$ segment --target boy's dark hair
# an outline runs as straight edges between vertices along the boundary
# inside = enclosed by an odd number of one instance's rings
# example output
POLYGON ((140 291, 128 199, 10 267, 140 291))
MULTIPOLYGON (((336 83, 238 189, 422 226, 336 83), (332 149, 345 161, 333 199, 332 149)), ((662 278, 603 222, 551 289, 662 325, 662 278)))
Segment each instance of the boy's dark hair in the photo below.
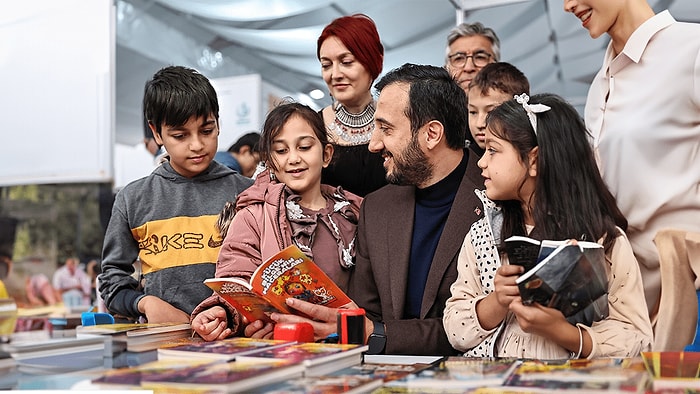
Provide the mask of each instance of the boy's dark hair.
POLYGON ((250 132, 242 136, 233 144, 228 148, 228 152, 238 153, 243 146, 249 146, 252 152, 259 152, 260 133, 256 132, 250 132))
POLYGON ((276 165, 272 159, 272 143, 279 134, 282 128, 292 116, 299 116, 310 125, 313 130, 316 137, 324 148, 329 143, 328 138, 323 120, 319 113, 308 106, 301 103, 286 101, 280 104, 269 112, 264 123, 259 145, 261 158, 266 164, 270 168, 276 169, 276 165))
MULTIPOLYGON (((561 97, 554 94, 539 94, 530 97, 529 104, 543 104, 549 106, 550 110, 536 114, 537 120, 536 136, 523 106, 513 99, 503 103, 487 115, 487 128, 497 137, 510 142, 519 153, 524 166, 529 166, 528 153, 537 146, 537 174, 532 204, 535 226, 530 236, 539 239, 575 239, 595 242, 605 235, 604 245, 608 251, 618 234, 615 226, 626 229, 627 221, 619 209, 614 198, 601 177, 583 120, 575 109, 561 97)), ((527 235, 524 222, 521 203, 517 201, 503 201, 504 217, 502 240, 512 235, 527 235)))
POLYGON ((176 127, 184 125, 192 116, 205 117, 213 115, 218 123, 219 115, 219 106, 216 92, 206 77, 193 69, 181 66, 168 66, 155 73, 152 79, 146 82, 144 91, 143 104, 144 115, 149 123, 154 125, 156 131, 160 136, 163 124, 176 127))
POLYGON ((512 96, 524 93, 529 94, 530 87, 527 77, 517 68, 511 64, 506 62, 490 63, 483 67, 469 84, 469 89, 479 89, 481 95, 486 95, 490 89, 498 90, 512 96))
POLYGON ((375 89, 380 92, 388 85, 399 83, 409 84, 409 95, 408 106, 405 110, 406 116, 410 119, 412 132, 415 134, 420 127, 433 120, 439 121, 444 126, 447 145, 454 150, 463 148, 468 125, 466 107, 466 95, 464 91, 454 80, 445 68, 428 65, 419 65, 407 63, 390 71, 375 85, 375 89))

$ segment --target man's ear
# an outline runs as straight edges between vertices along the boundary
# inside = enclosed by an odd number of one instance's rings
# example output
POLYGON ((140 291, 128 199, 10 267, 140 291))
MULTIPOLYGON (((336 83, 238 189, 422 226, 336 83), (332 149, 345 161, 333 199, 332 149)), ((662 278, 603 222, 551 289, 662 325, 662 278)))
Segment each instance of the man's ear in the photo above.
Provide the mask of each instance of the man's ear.
POLYGON ((150 128, 154 138, 158 145, 162 146, 163 145, 163 141, 161 135, 158 133, 157 133, 155 125, 151 122, 149 120, 148 124, 149 128, 150 128))
POLYGON ((532 148, 528 154, 528 159, 529 167, 528 172, 529 176, 534 177, 538 176, 537 175, 537 166, 538 152, 538 148, 537 146, 533 148, 532 148))
POLYGON ((250 153, 252 154, 250 146, 246 145, 244 145, 239 148, 238 154, 242 155, 250 153))
POLYGON ((432 120, 427 123, 424 127, 424 136, 421 137, 425 139, 426 144, 426 148, 430 150, 434 148, 443 140, 444 136, 444 127, 441 122, 436 120, 432 120))
POLYGON ((325 168, 329 165, 333 155, 334 149, 333 145, 329 143, 330 144, 326 144, 323 150, 323 168, 325 168))

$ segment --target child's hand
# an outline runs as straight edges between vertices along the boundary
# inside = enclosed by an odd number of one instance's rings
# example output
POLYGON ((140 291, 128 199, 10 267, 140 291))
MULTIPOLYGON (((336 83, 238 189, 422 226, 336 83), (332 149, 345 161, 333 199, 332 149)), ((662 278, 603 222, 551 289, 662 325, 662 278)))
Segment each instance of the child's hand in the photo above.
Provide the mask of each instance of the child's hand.
POLYGON ((559 310, 543 306, 537 303, 529 305, 524 305, 521 298, 518 297, 511 303, 509 308, 517 318, 518 323, 521 329, 525 332, 538 335, 543 337, 552 339, 554 334, 561 326, 561 324, 570 325, 559 310))
POLYGON ((190 316, 181 310, 173 306, 169 303, 155 296, 147 295, 140 300, 138 306, 139 311, 145 315, 148 323, 190 323, 190 316))
POLYGON ((521 265, 502 265, 497 270, 494 279, 494 291, 496 295, 498 303, 504 308, 508 308, 512 301, 517 297, 519 297, 519 290, 516 281, 517 277, 523 273, 524 269, 521 265))
POLYGON ((266 323, 260 320, 256 320, 244 327, 244 335, 247 337, 261 339, 273 339, 274 329, 274 323, 266 323))
POLYGON ((227 326, 227 317, 226 312, 222 306, 214 306, 196 315, 191 323, 192 329, 206 341, 212 341, 226 338, 231 335, 232 331, 227 326))

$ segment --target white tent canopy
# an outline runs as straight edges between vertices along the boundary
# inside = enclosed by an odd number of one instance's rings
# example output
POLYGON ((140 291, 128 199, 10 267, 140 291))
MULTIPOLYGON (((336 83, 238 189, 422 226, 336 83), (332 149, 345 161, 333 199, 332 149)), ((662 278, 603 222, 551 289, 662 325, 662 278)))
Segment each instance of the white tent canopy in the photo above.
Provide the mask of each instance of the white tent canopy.
MULTIPOLYGON (((366 13, 376 22, 385 50, 384 72, 407 62, 443 66, 447 34, 457 21, 480 22, 496 31, 502 42, 502 60, 516 65, 530 79, 532 91, 559 93, 582 111, 590 81, 600 66, 607 43, 607 35, 593 41, 576 17, 563 11, 563 0, 381 0, 375 1, 331 0, 117 0, 117 142, 136 143, 141 138, 138 114, 144 81, 164 64, 191 65, 212 78, 249 73, 259 73, 264 81, 282 88, 293 94, 307 94, 314 89, 327 90, 320 76, 320 66, 316 56, 316 40, 323 27, 336 17, 356 13, 366 13)), ((655 11, 669 9, 678 20, 700 22, 700 0, 649 0, 655 11)), ((319 107, 328 104, 327 97, 316 102, 319 107)))

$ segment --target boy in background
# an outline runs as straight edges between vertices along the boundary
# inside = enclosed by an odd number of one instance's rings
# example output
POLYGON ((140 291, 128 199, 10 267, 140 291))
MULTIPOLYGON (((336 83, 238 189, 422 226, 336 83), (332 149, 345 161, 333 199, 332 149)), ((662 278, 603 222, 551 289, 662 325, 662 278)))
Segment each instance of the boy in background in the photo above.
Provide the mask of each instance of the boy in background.
POLYGON ((468 100, 467 104, 469 129, 478 146, 470 146, 479 156, 483 155, 485 147, 485 141, 486 117, 492 110, 505 101, 513 99, 514 95, 525 93, 529 95, 529 81, 521 71, 509 63, 502 62, 485 65, 470 83, 467 90, 468 100))
POLYGON ((224 165, 247 177, 252 178, 255 172, 257 166, 260 161, 260 153, 258 148, 258 144, 260 139, 260 133, 256 132, 249 132, 242 136, 224 152, 217 152, 215 156, 215 160, 224 165))
POLYGON ((167 150, 170 158, 148 176, 130 183, 117 193, 105 236, 102 259, 102 272, 99 276, 99 290, 109 312, 131 319, 143 317, 150 323, 173 322, 187 322, 194 307, 211 294, 211 290, 202 283, 204 279, 214 277, 215 265, 222 240, 215 226, 217 217, 227 201, 234 201, 239 193, 251 185, 252 181, 213 160, 218 146, 218 129, 219 107, 216 92, 206 77, 194 70, 179 66, 169 66, 160 70, 146 83, 143 102, 144 113, 156 142, 167 150), (134 278, 134 261, 141 261, 142 278, 134 278))

